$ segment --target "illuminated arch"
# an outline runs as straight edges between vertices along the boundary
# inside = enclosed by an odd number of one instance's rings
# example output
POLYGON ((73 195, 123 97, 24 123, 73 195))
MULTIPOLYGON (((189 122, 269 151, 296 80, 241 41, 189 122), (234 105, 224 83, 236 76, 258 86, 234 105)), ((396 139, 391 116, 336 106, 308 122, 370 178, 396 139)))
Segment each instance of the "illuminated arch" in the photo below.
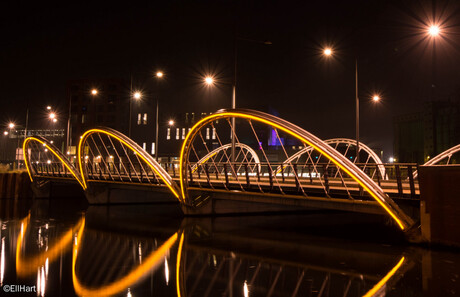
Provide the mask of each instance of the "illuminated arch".
MULTIPOLYGON (((365 144, 360 142, 359 151, 365 151, 368 155, 369 159, 373 160, 375 164, 377 164, 381 178, 386 178, 385 168, 381 160, 376 153, 365 144)), ((324 140, 324 144, 325 143, 332 146, 335 144, 335 149, 340 144, 345 144, 349 146, 356 146, 356 140, 349 139, 345 138, 335 138, 333 139, 324 140)), ((284 161, 283 164, 287 164, 296 159, 300 158, 303 154, 308 153, 314 150, 314 148, 310 146, 302 149, 284 161)), ((276 169, 276 173, 279 173, 281 170, 281 165, 276 169)))
POLYGON ((49 150, 53 155, 57 157, 60 161, 69 171, 75 178, 82 187, 84 189, 86 189, 86 185, 84 184, 82 176, 78 170, 74 167, 62 152, 46 139, 42 137, 38 136, 32 136, 34 137, 29 137, 24 140, 23 147, 24 162, 29 175, 31 181, 34 181, 31 163, 30 162, 29 150, 29 146, 32 142, 36 142, 41 144, 45 148, 49 150))
POLYGON ((70 248, 74 237, 74 233, 78 230, 82 229, 84 225, 85 219, 83 218, 73 227, 64 234, 53 246, 49 248, 44 252, 36 256, 27 258, 21 258, 21 252, 22 248, 26 231, 30 222, 30 213, 26 218, 21 221, 21 230, 17 240, 16 251, 16 271, 18 276, 24 277, 37 272, 37 268, 45 264, 46 260, 48 260, 50 264, 52 262, 61 255, 63 250, 70 248))
POLYGON ((81 137, 80 141, 78 145, 78 157, 79 169, 81 173, 82 181, 85 190, 87 186, 88 175, 85 166, 83 166, 83 151, 86 141, 91 134, 104 134, 117 140, 131 150, 140 157, 165 184, 169 188, 176 198, 179 198, 179 188, 168 173, 157 163, 155 159, 144 150, 136 143, 132 140, 123 134, 113 129, 105 127, 101 127, 99 128, 91 129, 85 132, 81 137))
POLYGON ((191 205, 187 190, 188 184, 186 170, 190 152, 194 140, 201 128, 217 119, 239 118, 262 123, 284 132, 312 147, 331 161, 347 174, 368 192, 378 203, 394 220, 402 230, 406 230, 413 225, 412 219, 405 214, 384 192, 374 181, 355 165, 339 152, 312 134, 289 122, 269 114, 257 111, 245 109, 236 109, 234 110, 221 110, 202 119, 193 126, 187 135, 182 145, 180 157, 180 176, 181 198, 184 203, 191 205))
POLYGON ((75 291, 79 296, 110 296, 118 293, 124 290, 134 284, 160 262, 165 256, 178 239, 180 230, 170 237, 160 246, 147 257, 143 261, 142 263, 125 276, 110 284, 95 288, 96 287, 86 287, 80 283, 76 273, 76 265, 79 248, 81 245, 84 228, 79 229, 72 252, 72 279, 75 291))
POLYGON ((448 165, 453 154, 459 152, 460 150, 460 144, 457 145, 439 154, 428 161, 423 165, 426 166, 435 165, 447 157, 448 158, 447 163, 448 165))
MULTIPOLYGON (((430 166, 438 164, 441 161, 446 158, 448 158, 446 164, 449 164, 452 155, 460 151, 460 144, 450 148, 434 157, 422 165, 425 166, 430 166)), ((418 171, 414 171, 413 175, 415 179, 418 175, 418 171)))
MULTIPOLYGON (((229 143, 221 146, 212 151, 207 154, 202 158, 195 164, 192 167, 192 173, 196 170, 199 165, 201 165, 206 162, 211 158, 219 153, 227 150, 231 148, 233 144, 229 143)), ((245 144, 240 143, 236 143, 234 147, 239 147, 241 150, 245 150, 250 154, 253 159, 256 166, 258 166, 259 170, 260 170, 260 160, 256 152, 249 146, 245 144)))

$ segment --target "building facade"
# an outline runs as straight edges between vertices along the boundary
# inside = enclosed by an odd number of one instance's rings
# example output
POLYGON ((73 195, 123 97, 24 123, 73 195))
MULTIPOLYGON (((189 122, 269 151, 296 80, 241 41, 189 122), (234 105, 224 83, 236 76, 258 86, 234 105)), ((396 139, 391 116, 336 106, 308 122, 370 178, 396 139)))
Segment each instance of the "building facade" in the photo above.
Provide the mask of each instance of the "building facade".
POLYGON ((426 102, 423 106, 423 110, 419 112, 398 116, 394 118, 394 151, 397 162, 414 162, 422 164, 442 152, 460 143, 460 101, 436 101, 426 102))

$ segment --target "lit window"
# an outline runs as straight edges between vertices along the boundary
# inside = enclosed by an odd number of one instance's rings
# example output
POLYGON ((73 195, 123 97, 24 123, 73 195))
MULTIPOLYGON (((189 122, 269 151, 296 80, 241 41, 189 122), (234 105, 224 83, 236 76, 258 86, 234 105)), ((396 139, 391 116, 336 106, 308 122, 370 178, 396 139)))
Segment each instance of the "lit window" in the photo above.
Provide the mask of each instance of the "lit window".
POLYGON ((190 132, 191 128, 188 128, 188 132, 190 132))
POLYGON ((141 115, 142 117, 141 113, 138 113, 137 121, 137 125, 140 125, 141 123, 141 115))
POLYGON ((184 128, 182 128, 182 139, 184 140, 186 135, 185 131, 187 130, 184 128))
POLYGON ((143 150, 146 150, 146 143, 144 141, 142 148, 143 146, 143 150))
POLYGON ((213 127, 212 130, 212 139, 216 139, 216 128, 213 127))
POLYGON ((167 134, 166 139, 169 140, 171 139, 170 135, 171 129, 169 128, 167 128, 167 134))
POLYGON ((178 128, 176 128, 176 140, 179 140, 180 138, 180 129, 178 128))
POLYGON ((143 125, 147 125, 147 113, 144 113, 143 118, 143 125))
POLYGON ((207 140, 210 139, 210 129, 208 128, 206 128, 206 138, 207 140))
POLYGON ((151 149, 151 154, 154 155, 155 153, 155 144, 156 143, 152 142, 151 149))

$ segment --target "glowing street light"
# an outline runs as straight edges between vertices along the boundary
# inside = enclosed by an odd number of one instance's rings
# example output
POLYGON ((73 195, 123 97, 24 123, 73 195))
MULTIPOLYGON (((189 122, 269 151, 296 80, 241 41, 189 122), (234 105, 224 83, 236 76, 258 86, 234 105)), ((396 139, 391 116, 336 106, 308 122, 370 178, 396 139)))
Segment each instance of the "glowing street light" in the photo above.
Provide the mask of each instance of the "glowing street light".
POLYGON ((375 94, 374 96, 373 94, 372 100, 375 102, 377 102, 381 99, 379 95, 375 94))
POLYGON ((47 106, 46 108, 47 110, 51 110, 51 106, 47 106))
POLYGON ((141 99, 142 95, 141 92, 138 91, 133 94, 133 98, 137 100, 141 99))
POLYGON ((332 52, 333 53, 331 48, 325 48, 323 52, 323 54, 327 57, 332 56, 332 52))
POLYGON ((91 93, 93 96, 98 94, 98 90, 97 89, 93 89, 92 88, 91 93))
MULTIPOLYGON (((155 157, 156 161, 158 161, 159 151, 159 94, 158 96, 156 102, 156 110, 155 133, 155 151, 154 149, 155 157)), ((162 71, 157 71, 156 74, 157 81, 157 85, 158 93, 159 93, 159 83, 162 78, 163 78, 164 74, 162 71)))
POLYGON ((174 124, 174 120, 169 120, 168 123, 169 126, 173 126, 174 124))
POLYGON ((207 76, 204 78, 204 82, 208 85, 210 86, 214 84, 214 80, 211 76, 207 76))
POLYGON ((431 25, 428 29, 428 34, 432 36, 432 37, 436 37, 440 34, 440 30, 439 26, 435 25, 431 25))
POLYGON ((9 129, 13 129, 15 126, 15 124, 11 122, 8 124, 9 129))
POLYGON ((52 112, 49 114, 49 118, 52 120, 54 120, 56 118, 56 114, 52 112))

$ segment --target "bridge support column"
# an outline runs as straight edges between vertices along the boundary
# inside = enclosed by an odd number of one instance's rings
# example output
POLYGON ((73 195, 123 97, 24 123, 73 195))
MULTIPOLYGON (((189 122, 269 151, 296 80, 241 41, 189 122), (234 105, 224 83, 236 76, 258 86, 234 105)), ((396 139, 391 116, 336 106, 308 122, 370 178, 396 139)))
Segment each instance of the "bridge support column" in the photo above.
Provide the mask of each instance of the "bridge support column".
POLYGON ((452 165, 447 166, 421 166, 419 170, 419 179, 421 199, 420 210, 422 235, 427 242, 455 246, 460 246, 460 222, 458 218, 460 211, 460 188, 458 185, 460 178, 460 166, 452 165))

